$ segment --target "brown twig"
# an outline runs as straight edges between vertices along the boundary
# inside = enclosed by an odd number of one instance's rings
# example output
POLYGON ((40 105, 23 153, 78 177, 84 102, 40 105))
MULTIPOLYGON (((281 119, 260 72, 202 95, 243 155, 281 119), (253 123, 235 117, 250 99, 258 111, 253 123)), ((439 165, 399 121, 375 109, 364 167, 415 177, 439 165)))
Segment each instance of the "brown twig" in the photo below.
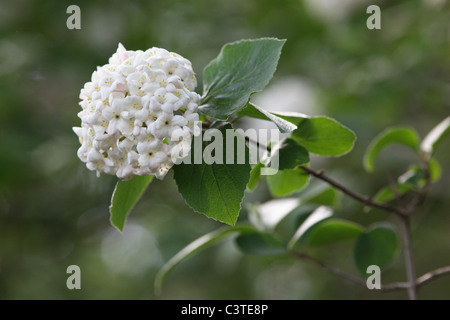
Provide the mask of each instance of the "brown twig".
MULTIPOLYGON (((340 277, 363 287, 367 288, 367 283, 365 279, 359 277, 342 270, 333 266, 318 260, 304 253, 296 251, 292 251, 294 255, 301 260, 319 267, 324 270, 340 277)), ((383 285, 377 291, 387 292, 390 291, 403 290, 408 288, 409 284, 405 282, 399 282, 383 285)))
MULTIPOLYGON (((392 212, 398 215, 403 216, 407 215, 407 211, 406 211, 399 207, 395 207, 387 204, 381 203, 376 202, 366 196, 361 195, 347 188, 341 184, 336 181, 325 175, 323 170, 319 171, 316 171, 304 165, 298 166, 309 174, 317 178, 322 180, 338 189, 344 193, 358 201, 363 203, 367 206, 369 206, 380 209, 385 211, 392 212)), ((254 144, 258 147, 264 148, 270 152, 271 150, 270 146, 266 146, 258 142, 253 140, 246 136, 246 141, 254 144)))
MULTIPOLYGON (((340 277, 354 283, 367 288, 366 280, 335 267, 324 262, 318 260, 304 253, 296 251, 291 251, 295 256, 301 260, 319 267, 324 270, 340 277)), ((417 288, 432 280, 434 280, 442 276, 450 274, 450 266, 446 266, 431 271, 424 274, 418 278, 414 282, 415 293, 416 295, 417 288)), ((408 290, 411 286, 411 282, 396 282, 388 284, 382 285, 381 284, 381 288, 376 290, 383 292, 386 292, 402 290, 408 290)))
MULTIPOLYGON (((409 216, 400 216, 400 224, 401 234, 404 246, 404 257, 405 261, 406 271, 408 282, 407 290, 410 300, 417 300, 417 290, 415 270, 415 266, 413 258, 411 242, 410 233, 410 220, 409 216)), ((391 175, 388 175, 388 181, 395 195, 395 199, 398 207, 400 205, 400 195, 398 191, 397 187, 391 175)))
POLYGON ((429 281, 433 280, 444 275, 449 274, 450 274, 450 266, 445 266, 426 273, 418 278, 416 281, 416 286, 418 287, 429 281))
MULTIPOLYGON (((450 266, 443 267, 429 272, 416 279, 415 268, 412 251, 410 231, 410 215, 418 205, 422 204, 431 183, 431 176, 429 170, 429 162, 424 162, 423 167, 426 173, 426 182, 419 192, 419 198, 412 200, 406 209, 399 206, 399 194, 397 189, 391 178, 390 183, 396 196, 397 206, 390 206, 392 205, 377 202, 368 197, 355 192, 351 190, 329 177, 325 175, 323 170, 317 171, 304 165, 298 166, 309 174, 325 182, 339 190, 345 194, 367 206, 380 209, 384 211, 395 213, 400 219, 400 225, 402 237, 404 245, 406 270, 408 282, 398 282, 381 286, 381 291, 407 290, 410 300, 417 300, 417 288, 427 282, 446 274, 450 274, 450 266)), ((366 280, 348 273, 335 267, 315 259, 303 253, 297 252, 293 253, 302 260, 315 265, 331 273, 358 284, 367 287, 366 280)), ((265 148, 270 151, 270 147, 256 143, 257 146, 265 148)), ((246 137, 247 142, 255 142, 246 137)))
POLYGON ((401 234, 404 246, 404 250, 405 262, 407 277, 409 285, 407 288, 408 295, 411 300, 417 300, 417 288, 416 281, 415 266, 413 258, 411 242, 409 220, 409 216, 403 216, 399 218, 401 219, 400 224, 401 234))
POLYGON ((342 192, 356 200, 366 205, 386 211, 394 213, 400 216, 405 216, 408 214, 401 208, 392 206, 387 204, 375 202, 370 198, 366 196, 361 195, 347 188, 338 182, 325 175, 323 170, 319 171, 314 170, 307 166, 301 165, 299 167, 311 175, 331 185, 342 192))
POLYGON ((294 251, 295 256, 299 258, 301 260, 317 266, 331 273, 339 276, 350 281, 360 285, 364 287, 366 287, 366 281, 363 279, 359 277, 352 274, 346 272, 326 263, 319 261, 304 253, 296 251, 294 251))

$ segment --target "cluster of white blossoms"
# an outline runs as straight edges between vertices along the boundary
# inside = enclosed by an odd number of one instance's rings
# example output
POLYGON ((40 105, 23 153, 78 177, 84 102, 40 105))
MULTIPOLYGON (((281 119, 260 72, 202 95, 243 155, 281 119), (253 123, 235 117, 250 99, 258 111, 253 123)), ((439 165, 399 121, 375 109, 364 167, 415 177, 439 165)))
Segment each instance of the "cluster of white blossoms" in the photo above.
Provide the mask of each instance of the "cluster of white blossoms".
POLYGON ((97 175, 104 173, 126 180, 136 175, 153 175, 162 180, 177 158, 188 153, 195 122, 200 119, 197 112, 200 96, 194 92, 197 83, 190 61, 175 53, 156 47, 143 51, 129 51, 119 44, 118 50, 109 60, 109 64, 97 68, 92 75, 91 82, 86 83, 80 94, 82 111, 77 114, 81 120, 81 127, 73 127, 74 132, 78 135, 81 146, 78 151, 78 156, 86 165, 88 169, 97 171, 97 175))

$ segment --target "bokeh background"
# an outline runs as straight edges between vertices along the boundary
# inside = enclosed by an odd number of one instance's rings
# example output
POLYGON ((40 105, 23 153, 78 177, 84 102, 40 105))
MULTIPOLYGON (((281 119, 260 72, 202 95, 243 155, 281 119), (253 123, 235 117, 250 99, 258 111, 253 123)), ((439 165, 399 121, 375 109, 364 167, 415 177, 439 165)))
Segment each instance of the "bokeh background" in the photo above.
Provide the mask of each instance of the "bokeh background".
MULTIPOLYGON (((408 164, 418 160, 407 149, 391 147, 380 155, 374 175, 363 172, 361 161, 366 146, 377 133, 391 125, 412 125, 422 137, 450 112, 449 2, 445 0, 364 1, 360 0, 289 0, 99 1, 1 0, 0 7, 0 299, 396 299, 407 298, 404 292, 383 294, 371 292, 289 257, 276 258, 242 255, 231 241, 215 246, 180 264, 168 277, 161 297, 154 296, 153 279, 159 267, 185 245, 203 234, 218 228, 220 224, 190 210, 179 195, 171 174, 162 181, 154 181, 132 214, 122 235, 109 224, 108 206, 116 179, 108 176, 96 177, 76 156, 78 141, 71 128, 79 125, 79 91, 97 65, 105 64, 120 42, 128 49, 135 50, 158 46, 178 53, 191 60, 201 83, 202 69, 217 54, 224 43, 241 39, 269 36, 287 39, 275 77, 267 89, 253 98, 268 110, 287 110, 332 116, 354 130, 358 136, 354 152, 337 159, 314 159, 312 167, 327 169, 330 174, 363 193, 373 194, 386 183, 387 174, 399 175, 408 164), (382 29, 370 31, 366 27, 366 7, 371 4, 379 4, 382 14, 382 29), (66 289, 66 267, 72 264, 81 266, 82 290, 66 289), (81 7, 81 30, 68 30, 66 9, 72 3, 81 7)), ((450 143, 447 139, 435 155, 443 167, 443 177, 432 189, 427 201, 416 214, 413 223, 413 245, 418 274, 450 263, 450 143)), ((390 217, 380 212, 364 213, 362 206, 342 196, 342 205, 335 215, 367 224, 390 217)), ((317 257, 355 273, 350 246, 341 245, 316 252, 317 257)), ((426 299, 450 299, 450 275, 420 288, 420 297, 426 299)), ((401 252, 390 268, 383 273, 382 282, 406 280, 401 252)), ((245 204, 267 201, 271 198, 263 182, 256 191, 247 194, 245 204)), ((244 207, 239 222, 246 222, 247 213, 244 207)))

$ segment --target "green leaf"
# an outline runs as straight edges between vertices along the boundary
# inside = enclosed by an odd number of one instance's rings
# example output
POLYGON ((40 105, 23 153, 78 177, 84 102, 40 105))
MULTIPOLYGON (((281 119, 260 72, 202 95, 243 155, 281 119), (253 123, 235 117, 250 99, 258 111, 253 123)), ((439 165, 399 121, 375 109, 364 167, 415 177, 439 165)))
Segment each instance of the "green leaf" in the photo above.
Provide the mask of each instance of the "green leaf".
POLYGON ((288 244, 288 248, 292 248, 298 243, 302 245, 306 244, 306 239, 308 238, 308 234, 311 228, 320 222, 331 217, 334 211, 330 208, 325 206, 320 206, 313 211, 303 222, 298 228, 295 233, 292 237, 288 244))
POLYGON ((310 119, 311 117, 305 114, 300 113, 296 112, 288 112, 282 111, 284 112, 271 112, 275 115, 298 126, 304 119, 310 119))
POLYGON ((204 249, 216 244, 221 241, 227 239, 231 236, 235 234, 239 234, 243 233, 254 232, 254 228, 249 226, 238 226, 240 227, 228 228, 222 228, 206 234, 192 242, 180 251, 167 262, 163 266, 158 272, 155 278, 155 291, 159 296, 164 281, 167 276, 174 267, 184 260, 193 255, 204 249))
POLYGON ((449 116, 432 129, 423 140, 420 146, 421 151, 430 156, 432 155, 435 149, 438 144, 449 131, 450 133, 450 116, 449 116))
POLYGON ((252 93, 260 91, 269 83, 276 69, 277 65, 285 40, 281 40, 272 38, 261 38, 263 39, 243 40, 237 42, 226 44, 222 49, 218 56, 207 65, 204 71, 204 95, 203 93, 201 112, 218 119, 224 120, 230 115, 240 110, 246 106, 252 93))
MULTIPOLYGON (((387 186, 378 191, 372 199, 377 202, 384 203, 394 200, 397 196, 401 196, 411 191, 418 190, 423 187, 426 183, 427 179, 427 173, 421 168, 417 166, 411 166, 408 171, 403 174, 397 179, 397 183, 395 185, 395 190, 393 190, 392 186, 387 186)), ((432 157, 429 162, 429 173, 431 182, 435 182, 440 178, 441 174, 441 168, 438 161, 432 157)))
MULTIPOLYGON (((297 129, 292 132, 291 138, 295 140, 310 152, 324 156, 339 156, 348 153, 353 147, 356 137, 352 131, 335 120, 324 116, 310 117, 304 114, 293 112, 269 112, 270 116, 280 119, 297 126, 297 129)), ((275 121, 266 114, 264 114, 251 106, 248 106, 237 115, 244 115, 259 119, 275 121)))
POLYGON ((293 169, 309 162, 309 155, 307 150, 302 146, 298 144, 295 140, 288 138, 281 142, 281 146, 276 151, 271 158, 272 159, 278 157, 278 170, 293 169))
MULTIPOLYGON (((410 186, 410 190, 415 189, 419 189, 423 187, 427 182, 427 172, 419 166, 414 165, 409 168, 408 171, 401 175, 398 179, 398 184, 410 186)), ((441 173, 441 169, 439 164, 433 157, 429 161, 429 170, 430 180, 433 182, 439 179, 441 173)))
POLYGON ((409 184, 405 184, 397 183, 396 186, 396 191, 393 190, 391 186, 387 186, 378 191, 373 198, 374 201, 381 203, 385 203, 393 200, 398 196, 404 195, 406 193, 413 190, 415 188, 409 184))
POLYGON ((320 205, 323 205, 331 207, 338 207, 339 203, 339 195, 337 191, 333 188, 329 187, 324 190, 320 193, 315 196, 308 199, 303 203, 312 203, 320 205))
POLYGON ((323 156, 340 156, 345 154, 352 150, 356 138, 354 133, 352 131, 335 120, 327 117, 315 117, 299 119, 298 127, 292 134, 291 138, 295 140, 310 152, 323 156))
POLYGON ((366 171, 371 172, 374 170, 374 165, 376 158, 381 151, 387 146, 395 143, 404 145, 409 147, 414 150, 417 150, 419 145, 419 138, 417 133, 414 129, 407 127, 396 127, 387 129, 382 132, 373 139, 366 151, 363 162, 366 171))
POLYGON ((248 205, 249 219, 252 224, 259 230, 268 231, 273 231, 277 225, 285 216, 289 214, 300 205, 299 199, 295 198, 285 198, 281 199, 275 199, 271 200, 259 205, 248 205))
POLYGON ((422 187, 425 182, 426 177, 426 173, 419 167, 417 166, 411 166, 408 171, 403 174, 398 178, 398 182, 401 184, 409 185, 414 188, 422 187))
POLYGON ((418 189, 424 186, 426 179, 426 175, 424 171, 420 168, 416 166, 411 166, 408 171, 401 175, 397 180, 394 187, 390 185, 383 188, 376 193, 374 197, 374 201, 385 203, 393 200, 407 193, 418 189))
POLYGON ((279 197, 288 195, 292 193, 301 189, 306 186, 309 180, 309 175, 300 169, 293 169, 291 170, 279 170, 276 174, 267 176, 267 181, 270 191, 273 196, 279 197))
POLYGON ((297 127, 297 124, 301 122, 303 119, 310 118, 310 116, 301 113, 295 112, 270 112, 263 109, 257 106, 251 102, 249 102, 248 105, 237 113, 238 116, 246 116, 254 118, 268 121, 272 121, 272 116, 288 122, 293 125, 297 127))
POLYGON ((434 182, 440 179, 442 171, 441 167, 439 163, 435 158, 431 158, 429 162, 429 169, 430 173, 431 181, 434 182))
POLYGON ((332 187, 328 184, 319 180, 313 180, 309 186, 305 189, 300 192, 299 197, 303 205, 304 204, 314 204, 327 206, 332 207, 339 207, 339 193, 332 187))
POLYGON ((250 190, 254 190, 262 176, 261 175, 261 169, 263 166, 262 164, 258 162, 252 169, 250 173, 250 177, 247 187, 250 190))
POLYGON ((355 245, 354 254, 355 262, 358 269, 362 275, 366 275, 367 267, 371 265, 377 265, 382 269, 389 265, 389 264, 395 257, 398 250, 398 244, 396 232, 394 230, 390 225, 383 224, 379 224, 371 227, 360 235, 355 245))
MULTIPOLYGON (((244 137, 237 135, 234 144, 234 157, 233 164, 226 164, 226 159, 223 159, 223 164, 215 163, 207 164, 202 160, 202 164, 188 164, 184 163, 174 166, 174 176, 179 191, 188 205, 198 212, 202 213, 211 218, 231 225, 235 224, 238 217, 242 201, 247 184, 249 181, 251 168, 249 164, 248 154, 248 150, 245 144, 244 137), (240 145, 244 147, 245 157, 243 165, 238 163, 238 153, 243 151, 236 147, 240 145)), ((226 158, 227 135, 225 134, 225 130, 232 130, 230 125, 225 125, 221 130, 223 138, 223 158, 226 158)), ((195 150, 194 145, 190 150, 195 150)))
MULTIPOLYGON (((421 167, 415 166, 411 166, 408 171, 398 178, 399 183, 408 184, 417 188, 425 185, 427 177, 427 173, 421 167)), ((438 161, 434 158, 430 158, 428 162, 429 168, 428 168, 431 182, 435 182, 440 178, 441 174, 441 167, 438 161)))
POLYGON ((242 234, 237 237, 235 241, 239 249, 244 253, 254 255, 279 255, 287 253, 287 249, 285 244, 279 239, 272 235, 268 233, 256 232, 251 233, 242 234))
POLYGON ((252 103, 248 103, 246 107, 240 111, 239 110, 238 116, 246 116, 250 117, 264 120, 271 121, 279 128, 280 132, 285 133, 289 133, 295 130, 297 126, 290 122, 285 120, 273 113, 267 111, 263 109, 252 103))
POLYGON ((319 223, 312 227, 307 239, 306 242, 308 246, 315 246, 327 244, 339 241, 347 240, 357 238, 363 232, 363 228, 358 224, 346 220, 338 219, 330 219, 319 223))
POLYGON ((234 225, 238 217, 245 189, 250 177, 250 165, 240 165, 214 164, 209 165, 205 164, 198 165, 194 164, 181 164, 174 167, 175 179, 177 183, 179 192, 181 193, 187 204, 195 210, 213 219, 232 225, 234 225))
POLYGON ((110 220, 112 225, 116 227, 118 230, 123 231, 124 224, 127 217, 138 201, 142 195, 153 178, 153 176, 137 176, 132 179, 127 181, 123 181, 119 180, 116 185, 112 196, 110 208, 110 212, 111 216, 110 220))

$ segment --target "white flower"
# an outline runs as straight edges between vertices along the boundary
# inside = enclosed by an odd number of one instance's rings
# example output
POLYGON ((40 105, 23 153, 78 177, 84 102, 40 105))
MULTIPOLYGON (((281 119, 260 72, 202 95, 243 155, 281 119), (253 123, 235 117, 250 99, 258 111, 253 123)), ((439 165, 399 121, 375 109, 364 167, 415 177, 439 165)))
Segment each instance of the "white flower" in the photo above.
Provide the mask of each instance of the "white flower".
POLYGON ((98 67, 92 74, 91 81, 86 83, 80 93, 82 111, 77 114, 81 120, 81 127, 73 127, 74 131, 79 138, 81 146, 76 154, 85 163, 88 169, 97 171, 97 175, 104 173, 114 175, 121 179, 129 179, 137 175, 154 175, 161 180, 174 164, 177 159, 176 154, 184 154, 190 150, 190 143, 195 123, 199 118, 197 112, 200 96, 193 91, 197 85, 190 61, 175 53, 156 47, 143 51, 126 50, 120 43, 117 50, 104 66, 98 67), (182 132, 181 139, 171 140, 174 132, 182 132))

